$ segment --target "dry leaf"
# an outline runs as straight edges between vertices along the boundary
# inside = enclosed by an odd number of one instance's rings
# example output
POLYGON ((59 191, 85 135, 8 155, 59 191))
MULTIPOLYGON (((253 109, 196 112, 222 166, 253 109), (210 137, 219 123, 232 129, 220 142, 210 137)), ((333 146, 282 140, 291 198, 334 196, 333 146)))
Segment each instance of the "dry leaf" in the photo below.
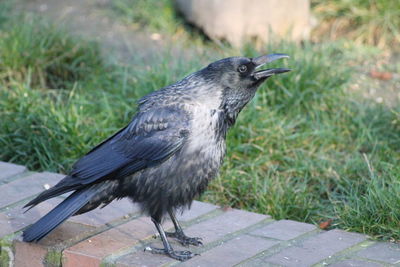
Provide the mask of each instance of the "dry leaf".
POLYGON ((224 206, 220 208, 224 211, 224 212, 232 210, 232 207, 231 207, 227 205, 224 206))
POLYGON ((319 228, 324 230, 325 229, 326 229, 331 225, 332 221, 332 219, 328 219, 327 221, 324 221, 319 224, 319 228))
POLYGON ((384 72, 373 70, 371 71, 370 72, 370 76, 373 78, 383 80, 389 80, 393 78, 393 74, 389 72, 384 72))

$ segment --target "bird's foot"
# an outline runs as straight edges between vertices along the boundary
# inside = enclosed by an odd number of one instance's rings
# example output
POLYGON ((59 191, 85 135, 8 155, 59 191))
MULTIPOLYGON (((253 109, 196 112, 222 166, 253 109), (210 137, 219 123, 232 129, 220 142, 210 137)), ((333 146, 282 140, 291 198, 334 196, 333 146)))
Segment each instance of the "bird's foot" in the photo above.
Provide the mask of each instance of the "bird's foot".
POLYGON ((157 248, 150 247, 146 247, 144 251, 148 251, 154 254, 160 254, 167 255, 172 258, 180 261, 184 261, 188 260, 197 255, 200 255, 198 254, 193 253, 190 251, 181 251, 169 250, 157 248))
POLYGON ((176 239, 184 246, 194 245, 195 246, 201 246, 204 244, 201 242, 202 238, 198 237, 189 237, 185 235, 182 231, 176 231, 174 232, 166 232, 167 237, 172 237, 176 239))

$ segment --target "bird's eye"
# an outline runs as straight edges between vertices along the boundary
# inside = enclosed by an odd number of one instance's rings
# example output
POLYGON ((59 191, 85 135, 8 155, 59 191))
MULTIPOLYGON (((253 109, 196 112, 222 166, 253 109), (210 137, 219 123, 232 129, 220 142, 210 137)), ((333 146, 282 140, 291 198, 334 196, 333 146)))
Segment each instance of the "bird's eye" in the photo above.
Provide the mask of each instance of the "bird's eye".
POLYGON ((238 69, 239 72, 241 73, 245 73, 247 70, 247 66, 245 65, 240 65, 238 69))

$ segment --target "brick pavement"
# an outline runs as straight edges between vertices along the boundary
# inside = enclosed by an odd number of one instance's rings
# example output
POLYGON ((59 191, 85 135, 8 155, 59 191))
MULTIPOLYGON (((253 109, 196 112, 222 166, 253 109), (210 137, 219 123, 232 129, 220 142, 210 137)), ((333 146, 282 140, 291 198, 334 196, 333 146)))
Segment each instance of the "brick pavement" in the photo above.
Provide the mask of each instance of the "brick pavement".
MULTIPOLYGON (((0 266, 30 267, 51 266, 85 267, 108 266, 122 267, 141 266, 271 266, 400 266, 400 246, 396 244, 372 241, 365 235, 337 230, 323 231, 313 225, 289 220, 274 221, 269 216, 233 209, 222 209, 214 205, 196 201, 190 210, 178 216, 189 236, 199 236, 203 238, 204 247, 189 247, 192 252, 202 254, 182 263, 161 255, 154 255, 143 250, 149 246, 162 247, 160 238, 154 238, 155 229, 149 218, 141 215, 137 206, 126 200, 115 201, 103 209, 98 209, 89 213, 73 217, 64 223, 37 244, 28 244, 20 241, 21 230, 41 217, 62 200, 62 197, 47 201, 23 214, 22 206, 46 187, 54 184, 64 176, 48 172, 38 173, 28 172, 25 167, 0 161, 0 239, 0 266)), ((172 223, 168 219, 163 223, 166 229, 172 229, 172 223)), ((185 250, 175 241, 171 241, 176 250, 185 250)))

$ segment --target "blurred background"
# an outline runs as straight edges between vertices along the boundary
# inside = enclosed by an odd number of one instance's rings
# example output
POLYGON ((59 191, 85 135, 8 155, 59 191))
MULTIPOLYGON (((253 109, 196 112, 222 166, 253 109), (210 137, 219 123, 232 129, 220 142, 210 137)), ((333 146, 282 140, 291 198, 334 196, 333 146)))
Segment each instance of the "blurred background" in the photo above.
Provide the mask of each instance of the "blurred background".
POLYGON ((320 224, 322 228, 338 228, 361 232, 380 239, 400 241, 400 231, 400 0, 197 0, 188 1, 157 0, 0 0, 0 160, 22 164, 35 171, 67 172, 75 160, 96 144, 129 122, 136 109, 136 101, 146 94, 174 82, 216 60, 228 56, 254 56, 266 53, 288 53, 291 59, 277 62, 275 66, 292 68, 292 72, 269 80, 243 112, 228 136, 228 154, 219 178, 213 182, 201 200, 272 215, 274 219, 290 219, 320 224))

